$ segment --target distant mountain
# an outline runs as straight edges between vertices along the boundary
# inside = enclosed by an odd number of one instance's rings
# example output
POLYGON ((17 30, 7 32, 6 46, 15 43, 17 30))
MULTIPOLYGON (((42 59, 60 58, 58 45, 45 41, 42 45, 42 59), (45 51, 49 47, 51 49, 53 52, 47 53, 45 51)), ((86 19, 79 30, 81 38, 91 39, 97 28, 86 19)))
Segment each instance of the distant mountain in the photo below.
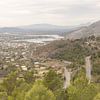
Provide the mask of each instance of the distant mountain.
MULTIPOLYGON (((22 29, 42 29, 42 30, 45 30, 45 29, 66 29, 66 28, 69 28, 69 27, 66 26, 57 26, 57 25, 51 25, 51 24, 33 24, 33 25, 20 26, 20 28, 22 28, 22 29)), ((71 27, 70 28, 71 28, 71 27)))
POLYGON ((88 26, 85 26, 78 29, 74 31, 68 33, 66 37, 68 39, 78 39, 83 37, 87 37, 92 35, 99 36, 100 34, 100 21, 98 21, 88 26))
POLYGON ((2 27, 4 28, 0 28, 0 33, 5 33, 5 32, 9 33, 13 33, 16 32, 14 33, 19 32, 24 32, 24 30, 16 27, 2 27))
POLYGON ((74 26, 60 26, 48 24, 32 24, 34 25, 30 25, 15 27, 6 27, 0 28, 0 33, 8 32, 9 34, 9 32, 12 33, 26 33, 41 34, 57 34, 61 35, 65 33, 70 32, 76 29, 77 27, 78 26, 72 27, 74 26))

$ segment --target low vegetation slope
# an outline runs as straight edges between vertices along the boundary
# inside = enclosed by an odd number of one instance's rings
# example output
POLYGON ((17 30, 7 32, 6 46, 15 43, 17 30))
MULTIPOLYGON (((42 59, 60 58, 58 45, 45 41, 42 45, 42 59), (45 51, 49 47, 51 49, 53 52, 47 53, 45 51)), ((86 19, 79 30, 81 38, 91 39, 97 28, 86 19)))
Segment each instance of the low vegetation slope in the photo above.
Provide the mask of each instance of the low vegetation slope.
POLYGON ((100 66, 99 68, 100 62, 100 37, 94 38, 96 37, 92 36, 87 38, 82 39, 78 39, 73 41, 67 40, 65 40, 55 41, 49 44, 42 47, 37 48, 37 56, 41 57, 40 58, 44 57, 44 54, 46 58, 49 58, 56 59, 69 61, 74 63, 73 64, 71 67, 73 68, 77 68, 85 65, 85 58, 86 56, 90 56, 90 55, 92 56, 91 61, 92 59, 93 71, 93 75, 95 76, 94 80, 99 82, 100 80, 100 74, 99 76, 100 70, 100 66))

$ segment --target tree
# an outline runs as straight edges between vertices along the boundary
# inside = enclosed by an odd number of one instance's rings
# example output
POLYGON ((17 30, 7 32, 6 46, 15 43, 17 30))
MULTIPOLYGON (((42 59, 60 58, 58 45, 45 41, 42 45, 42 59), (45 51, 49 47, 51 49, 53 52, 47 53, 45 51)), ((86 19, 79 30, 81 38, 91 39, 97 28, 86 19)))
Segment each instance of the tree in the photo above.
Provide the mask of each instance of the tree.
POLYGON ((100 100, 100 93, 98 93, 93 100, 100 100))
POLYGON ((14 91, 13 91, 11 96, 9 96, 8 100, 24 100, 26 92, 31 88, 31 85, 27 84, 29 83, 24 82, 22 83, 21 83, 19 87, 15 87, 14 91))
POLYGON ((7 100, 7 93, 5 92, 0 92, 0 100, 7 100))
POLYGON ((31 90, 26 94, 25 99, 26 100, 55 100, 55 98, 52 92, 45 87, 42 83, 43 82, 37 81, 39 82, 36 82, 31 90))
POLYGON ((55 91, 58 89, 62 88, 62 81, 60 80, 62 80, 60 76, 58 75, 57 74, 55 71, 51 70, 44 76, 44 85, 50 89, 50 90, 55 91))
POLYGON ((60 89, 55 92, 56 100, 68 100, 68 95, 67 91, 63 89, 60 89))
POLYGON ((85 73, 81 71, 77 77, 74 81, 74 83, 68 88, 68 92, 69 100, 93 100, 93 99, 98 92, 98 86, 97 85, 92 83, 90 84, 88 84, 88 82, 84 74, 85 73))
POLYGON ((27 83, 33 83, 35 81, 34 72, 32 71, 26 71, 28 72, 24 73, 24 78, 27 83))
POLYGON ((17 76, 17 72, 11 72, 6 79, 3 80, 3 86, 7 93, 7 95, 11 95, 11 94, 14 89, 15 88, 17 79, 16 80, 17 76))

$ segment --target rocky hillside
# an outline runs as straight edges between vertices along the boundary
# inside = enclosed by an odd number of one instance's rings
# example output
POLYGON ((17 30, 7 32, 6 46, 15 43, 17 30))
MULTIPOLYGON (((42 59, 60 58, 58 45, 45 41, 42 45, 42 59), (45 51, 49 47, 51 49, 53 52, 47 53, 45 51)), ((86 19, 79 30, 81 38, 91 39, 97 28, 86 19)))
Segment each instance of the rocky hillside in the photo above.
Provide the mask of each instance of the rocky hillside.
POLYGON ((79 29, 74 31, 70 33, 65 37, 68 39, 78 39, 83 37, 87 37, 91 35, 99 36, 100 34, 100 21, 96 22, 88 26, 79 28, 79 29))

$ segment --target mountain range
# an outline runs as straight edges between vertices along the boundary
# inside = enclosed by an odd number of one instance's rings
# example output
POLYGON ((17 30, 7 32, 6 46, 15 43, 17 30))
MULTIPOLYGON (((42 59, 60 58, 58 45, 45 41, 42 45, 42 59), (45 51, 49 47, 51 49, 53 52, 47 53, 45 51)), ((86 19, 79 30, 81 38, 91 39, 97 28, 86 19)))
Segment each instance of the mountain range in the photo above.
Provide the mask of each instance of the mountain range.
POLYGON ((0 28, 0 33, 6 33, 4 32, 11 33, 26 33, 41 34, 63 34, 74 30, 79 26, 72 27, 74 26, 60 26, 48 24, 35 24, 31 25, 22 26, 14 27, 4 27, 0 28))
POLYGON ((16 33, 20 35, 23 34, 21 35, 26 34, 30 34, 30 33, 34 35, 38 35, 36 34, 40 35, 44 34, 49 35, 56 35, 54 34, 58 35, 62 35, 66 37, 66 39, 78 39, 83 37, 87 37, 91 35, 95 35, 96 36, 100 35, 100 21, 96 21, 98 22, 95 22, 91 24, 87 24, 72 26, 62 26, 47 24, 37 24, 29 25, 14 27, 1 27, 0 29, 0 33, 7 33, 5 32, 9 33, 13 33, 16 34, 16 33))

